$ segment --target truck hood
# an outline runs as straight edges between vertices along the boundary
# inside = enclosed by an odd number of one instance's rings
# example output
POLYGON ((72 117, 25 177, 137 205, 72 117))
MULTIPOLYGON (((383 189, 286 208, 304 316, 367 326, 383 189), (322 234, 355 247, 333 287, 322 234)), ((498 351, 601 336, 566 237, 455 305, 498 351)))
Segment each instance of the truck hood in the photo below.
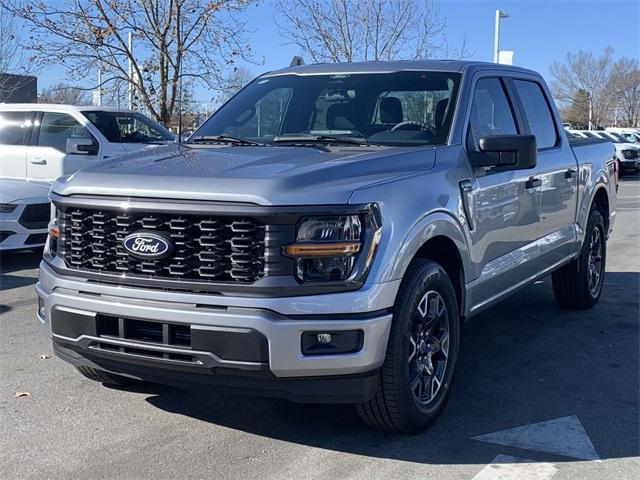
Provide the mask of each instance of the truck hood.
POLYGON ((11 203, 20 200, 36 198, 44 202, 48 202, 47 196, 51 187, 51 184, 47 182, 33 181, 21 179, 4 178, 0 178, 0 203, 11 203))
POLYGON ((432 168, 435 160, 434 148, 380 147, 342 147, 322 148, 295 146, 188 146, 174 144, 127 154, 92 165, 67 178, 59 178, 53 186, 53 192, 63 195, 79 194, 240 202, 269 205, 346 204, 354 190, 376 182, 432 168))

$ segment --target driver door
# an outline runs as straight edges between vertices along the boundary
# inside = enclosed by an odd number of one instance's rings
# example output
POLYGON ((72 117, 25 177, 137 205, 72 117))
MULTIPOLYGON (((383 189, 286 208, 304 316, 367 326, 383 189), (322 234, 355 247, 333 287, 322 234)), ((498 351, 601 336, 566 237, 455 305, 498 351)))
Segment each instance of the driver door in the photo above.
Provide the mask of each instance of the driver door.
POLYGON ((53 180, 60 176, 70 174, 85 166, 89 165, 98 158, 99 148, 98 140, 76 119, 68 113, 50 112, 43 112, 38 115, 36 130, 32 144, 27 148, 27 176, 34 179, 53 180), (71 153, 67 151, 67 142, 71 139, 83 139, 91 141, 91 146, 86 149, 86 153, 71 153))

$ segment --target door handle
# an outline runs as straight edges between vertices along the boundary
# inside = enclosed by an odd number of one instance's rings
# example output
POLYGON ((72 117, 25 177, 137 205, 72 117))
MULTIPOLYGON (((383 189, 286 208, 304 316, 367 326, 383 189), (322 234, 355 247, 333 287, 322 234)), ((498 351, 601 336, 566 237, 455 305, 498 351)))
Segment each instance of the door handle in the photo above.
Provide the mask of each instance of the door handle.
POLYGON ((30 160, 31 165, 32 164, 39 165, 46 165, 47 163, 46 159, 39 157, 37 157, 30 160))
POLYGON ((577 168, 569 168, 565 173, 565 178, 568 179, 572 179, 576 176, 577 172, 577 168))
POLYGON ((542 180, 539 178, 530 177, 527 181, 525 185, 526 190, 527 189, 531 189, 539 187, 542 185, 542 180))

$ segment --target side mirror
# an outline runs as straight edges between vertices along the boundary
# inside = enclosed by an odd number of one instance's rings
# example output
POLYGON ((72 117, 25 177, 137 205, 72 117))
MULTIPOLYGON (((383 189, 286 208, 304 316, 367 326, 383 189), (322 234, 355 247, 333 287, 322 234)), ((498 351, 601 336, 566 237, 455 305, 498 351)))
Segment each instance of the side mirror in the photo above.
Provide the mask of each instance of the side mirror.
POLYGON ((508 169, 527 169, 534 168, 537 163, 537 147, 535 135, 492 135, 480 138, 479 143, 479 148, 480 152, 474 152, 470 159, 475 167, 492 167, 508 169))
POLYGON ((98 151, 97 146, 93 140, 89 138, 68 138, 66 142, 66 154, 93 155, 97 155, 98 151))

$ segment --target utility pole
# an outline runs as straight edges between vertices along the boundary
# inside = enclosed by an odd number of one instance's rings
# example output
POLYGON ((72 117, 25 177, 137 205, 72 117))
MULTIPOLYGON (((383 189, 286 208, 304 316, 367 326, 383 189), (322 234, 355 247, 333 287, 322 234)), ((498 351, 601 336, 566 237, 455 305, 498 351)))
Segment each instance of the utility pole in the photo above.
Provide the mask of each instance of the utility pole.
POLYGON ((133 110, 134 90, 133 67, 133 63, 131 58, 133 55, 133 36, 131 30, 128 34, 128 47, 130 54, 128 64, 128 68, 129 84, 128 93, 129 109, 133 110))
POLYGON ((588 98, 589 102, 588 107, 588 130, 592 130, 592 121, 593 109, 592 98, 592 94, 589 90, 588 94, 588 98))
POLYGON ((495 19, 494 42, 494 52, 493 63, 499 63, 499 56, 500 48, 499 50, 500 28, 500 20, 503 18, 509 18, 509 14, 500 10, 496 10, 495 15, 495 19))
MULTIPOLYGON (((182 125, 183 103, 183 94, 182 71, 182 57, 179 51, 178 56, 180 60, 179 70, 178 75, 178 90, 179 100, 178 109, 179 107, 178 116, 178 136, 177 134, 178 143, 182 143, 182 125)), ((178 48, 181 48, 181 31, 180 16, 181 12, 178 4, 176 12, 177 12, 176 24, 177 36, 177 42, 178 48)))
POLYGON ((101 107, 102 105, 102 65, 100 64, 98 68, 98 81, 97 102, 97 106, 101 107))

